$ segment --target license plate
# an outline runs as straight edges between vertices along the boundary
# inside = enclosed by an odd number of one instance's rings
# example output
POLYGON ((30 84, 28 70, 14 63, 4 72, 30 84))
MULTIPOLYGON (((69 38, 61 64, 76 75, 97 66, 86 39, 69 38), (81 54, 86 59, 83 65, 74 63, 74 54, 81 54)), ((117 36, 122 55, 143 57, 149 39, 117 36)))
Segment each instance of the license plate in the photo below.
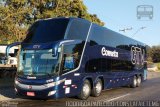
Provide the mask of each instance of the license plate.
POLYGON ((27 92, 27 96, 35 96, 35 93, 33 92, 27 92))

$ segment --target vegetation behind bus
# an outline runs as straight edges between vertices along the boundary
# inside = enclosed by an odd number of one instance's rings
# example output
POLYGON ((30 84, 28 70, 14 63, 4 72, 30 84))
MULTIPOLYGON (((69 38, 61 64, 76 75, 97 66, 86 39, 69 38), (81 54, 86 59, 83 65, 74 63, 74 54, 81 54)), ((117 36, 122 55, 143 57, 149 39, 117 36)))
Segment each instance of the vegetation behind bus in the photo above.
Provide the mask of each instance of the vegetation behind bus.
POLYGON ((36 20, 41 19, 59 17, 77 17, 86 19, 98 24, 102 26, 105 24, 94 14, 89 14, 87 10, 87 8, 83 3, 83 1, 79 0, 44 0, 40 2, 39 0, 13 0, 15 1, 9 0, 5 0, 7 1, 6 4, 2 5, 0 3, 0 37, 4 39, 0 39, 0 43, 10 43, 23 40, 24 39, 26 35, 26 31, 30 25, 34 23, 36 20))
POLYGON ((152 65, 154 62, 156 67, 157 65, 157 67, 160 72, 160 46, 153 46, 149 48, 148 51, 148 60, 147 58, 148 62, 148 65, 152 65))
POLYGON ((160 62, 160 46, 153 46, 149 48, 148 51, 148 61, 151 62, 156 63, 160 62))

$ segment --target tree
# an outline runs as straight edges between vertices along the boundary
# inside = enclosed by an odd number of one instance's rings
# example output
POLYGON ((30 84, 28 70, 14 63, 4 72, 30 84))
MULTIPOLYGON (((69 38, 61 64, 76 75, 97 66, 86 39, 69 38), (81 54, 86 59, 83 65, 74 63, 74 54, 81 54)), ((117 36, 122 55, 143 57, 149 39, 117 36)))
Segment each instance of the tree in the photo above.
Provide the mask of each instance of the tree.
POLYGON ((2 6, 0 6, 0 37, 4 39, 1 42, 0 40, 1 43, 6 41, 6 40, 10 42, 20 41, 24 38, 26 33, 25 33, 29 26, 34 22, 39 19, 51 18, 58 17, 77 17, 86 19, 98 24, 102 26, 105 24, 94 14, 93 15, 88 13, 87 11, 87 7, 84 5, 82 0, 6 0, 6 3, 2 6))
POLYGON ((148 49, 148 60, 153 61, 155 63, 160 62, 160 46, 154 46, 148 49))
POLYGON ((8 41, 8 43, 16 41, 20 41, 25 34, 26 28, 25 26, 24 28, 24 23, 25 17, 24 17, 27 13, 31 11, 31 9, 27 7, 24 8, 24 5, 23 0, 20 2, 16 2, 16 0, 10 0, 10 3, 8 0, 5 5, 1 6, 0 7, 0 37, 3 38, 0 42, 2 43, 8 41))

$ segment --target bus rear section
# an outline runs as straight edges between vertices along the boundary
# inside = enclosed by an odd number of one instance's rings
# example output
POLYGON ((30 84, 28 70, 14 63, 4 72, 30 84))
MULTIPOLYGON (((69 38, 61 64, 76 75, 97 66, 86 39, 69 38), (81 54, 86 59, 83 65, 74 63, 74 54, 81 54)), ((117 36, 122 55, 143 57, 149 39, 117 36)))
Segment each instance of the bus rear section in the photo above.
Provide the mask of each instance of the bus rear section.
POLYGON ((86 60, 85 64, 86 64, 85 68, 85 72, 86 72, 92 75, 96 73, 97 77, 96 78, 100 79, 103 84, 103 89, 107 89, 117 87, 123 86, 127 86, 129 85, 134 88, 140 86, 141 82, 147 79, 147 69, 146 64, 147 66, 146 57, 147 59, 146 52, 147 54, 146 45, 142 43, 130 38, 103 27, 101 27, 93 23, 90 33, 88 41, 88 46, 86 50, 87 58, 85 58, 86 60))
POLYGON ((100 95, 102 90, 107 89, 113 88, 117 87, 130 85, 132 87, 138 87, 145 78, 144 71, 146 71, 145 64, 146 66, 146 52, 145 45, 135 40, 134 40, 103 27, 97 25, 83 19, 75 18, 54 18, 56 19, 41 20, 33 24, 30 28, 26 38, 23 42, 19 44, 21 48, 19 52, 19 57, 17 74, 15 80, 15 90, 16 94, 33 98, 62 98, 66 97, 77 96, 81 99, 87 99, 91 95, 96 97, 100 95))

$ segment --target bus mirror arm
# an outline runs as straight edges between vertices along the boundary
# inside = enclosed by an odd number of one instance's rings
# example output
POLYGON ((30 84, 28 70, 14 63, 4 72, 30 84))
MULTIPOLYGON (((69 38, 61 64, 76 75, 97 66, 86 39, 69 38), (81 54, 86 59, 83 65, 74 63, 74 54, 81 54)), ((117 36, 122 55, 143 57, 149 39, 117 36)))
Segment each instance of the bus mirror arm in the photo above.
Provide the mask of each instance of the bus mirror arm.
POLYGON ((65 40, 63 41, 62 41, 58 43, 55 45, 53 45, 52 52, 52 56, 55 57, 58 55, 56 54, 62 50, 58 50, 62 48, 58 48, 61 47, 63 45, 77 44, 79 44, 83 42, 82 40, 65 40))
POLYGON ((7 61, 9 56, 9 52, 10 48, 13 48, 11 47, 21 45, 21 42, 17 42, 7 45, 6 49, 5 62, 6 64, 7 61))
POLYGON ((59 47, 63 44, 58 43, 55 45, 53 45, 52 50, 52 56, 55 57, 56 57, 58 52, 62 50, 59 50, 59 47))
POLYGON ((56 47, 52 48, 52 56, 55 57, 57 56, 58 49, 57 48, 59 47, 55 46, 56 47))

